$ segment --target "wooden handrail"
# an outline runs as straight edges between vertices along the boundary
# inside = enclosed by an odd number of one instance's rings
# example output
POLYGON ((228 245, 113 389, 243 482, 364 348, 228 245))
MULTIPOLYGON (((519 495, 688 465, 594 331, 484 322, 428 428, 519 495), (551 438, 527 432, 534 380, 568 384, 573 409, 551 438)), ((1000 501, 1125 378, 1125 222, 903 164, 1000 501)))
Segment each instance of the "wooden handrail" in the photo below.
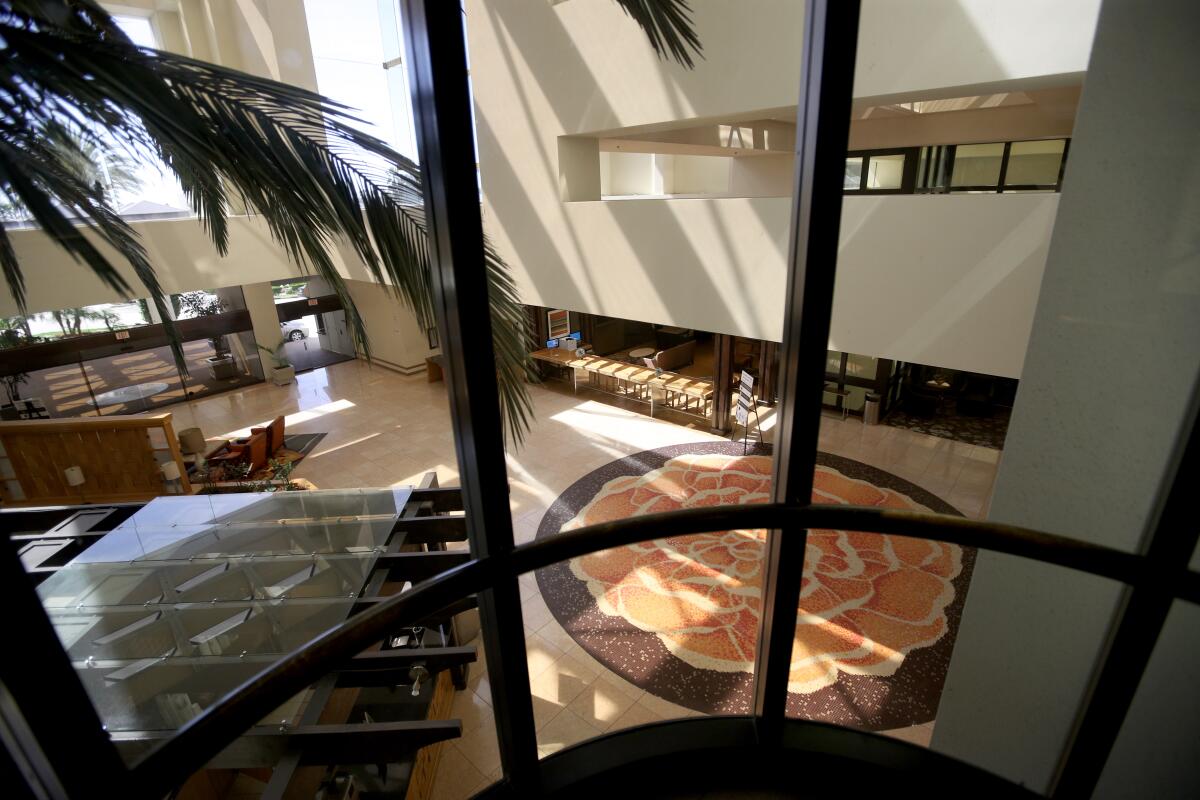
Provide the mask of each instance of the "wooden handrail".
POLYGON ((161 428, 165 423, 170 426, 172 416, 169 412, 150 416, 134 416, 112 415, 88 418, 51 419, 8 421, 0 421, 0 436, 18 433, 72 433, 111 429, 119 430, 161 428))

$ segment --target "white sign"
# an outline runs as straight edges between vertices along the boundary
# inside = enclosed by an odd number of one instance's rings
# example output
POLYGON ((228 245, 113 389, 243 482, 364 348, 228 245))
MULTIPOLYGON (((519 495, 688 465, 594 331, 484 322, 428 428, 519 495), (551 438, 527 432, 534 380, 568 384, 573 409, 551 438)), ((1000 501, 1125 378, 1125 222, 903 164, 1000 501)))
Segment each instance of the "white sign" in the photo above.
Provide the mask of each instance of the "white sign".
POLYGON ((750 411, 753 406, 753 392, 754 378, 752 374, 744 369, 741 373, 737 406, 735 412, 735 418, 739 424, 743 426, 747 424, 750 411))

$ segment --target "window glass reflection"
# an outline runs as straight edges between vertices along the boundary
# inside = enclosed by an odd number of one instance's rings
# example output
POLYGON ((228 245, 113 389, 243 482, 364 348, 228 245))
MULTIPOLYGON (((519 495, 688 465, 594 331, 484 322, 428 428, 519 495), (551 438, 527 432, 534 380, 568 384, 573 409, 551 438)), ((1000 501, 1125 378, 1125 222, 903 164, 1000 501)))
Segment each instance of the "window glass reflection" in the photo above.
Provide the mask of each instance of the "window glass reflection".
POLYGON ((847 158, 846 161, 843 187, 847 190, 857 190, 861 188, 862 179, 863 157, 856 157, 854 158, 847 158))
POLYGON ((905 154, 895 154, 893 155, 879 155, 870 157, 865 188, 869 189, 892 190, 901 188, 904 170, 905 154))
POLYGON ((1011 145, 1005 181, 1006 186, 1052 186, 1057 184, 1065 146, 1065 139, 1056 140, 1015 142, 1011 145))
POLYGON ((995 187, 999 181, 1004 145, 1000 143, 959 145, 956 150, 951 183, 951 187, 995 187))

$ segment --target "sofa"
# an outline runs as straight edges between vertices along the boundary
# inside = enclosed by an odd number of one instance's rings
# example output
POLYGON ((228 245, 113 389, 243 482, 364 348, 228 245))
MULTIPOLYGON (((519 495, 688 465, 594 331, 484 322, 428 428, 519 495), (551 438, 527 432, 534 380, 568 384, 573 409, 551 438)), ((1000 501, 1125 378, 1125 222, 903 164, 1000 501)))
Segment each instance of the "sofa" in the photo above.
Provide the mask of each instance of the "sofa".
POLYGON ((672 371, 693 363, 695 354, 696 344, 695 340, 691 340, 657 352, 653 358, 653 365, 658 369, 666 371, 672 371))

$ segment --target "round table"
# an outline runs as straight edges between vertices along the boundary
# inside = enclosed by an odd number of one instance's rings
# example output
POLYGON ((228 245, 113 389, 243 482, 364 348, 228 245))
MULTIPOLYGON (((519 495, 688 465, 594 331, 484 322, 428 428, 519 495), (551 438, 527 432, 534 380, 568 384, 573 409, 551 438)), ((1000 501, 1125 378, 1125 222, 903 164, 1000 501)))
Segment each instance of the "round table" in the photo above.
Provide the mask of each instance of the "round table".
POLYGON ((98 405, 112 405, 132 402, 138 400, 146 401, 155 395, 164 391, 168 388, 168 384, 164 382, 148 382, 119 388, 96 395, 95 400, 98 405))
POLYGON ((628 357, 633 360, 640 361, 645 358, 653 357, 656 351, 653 348, 643 347, 632 350, 628 353, 628 357))

